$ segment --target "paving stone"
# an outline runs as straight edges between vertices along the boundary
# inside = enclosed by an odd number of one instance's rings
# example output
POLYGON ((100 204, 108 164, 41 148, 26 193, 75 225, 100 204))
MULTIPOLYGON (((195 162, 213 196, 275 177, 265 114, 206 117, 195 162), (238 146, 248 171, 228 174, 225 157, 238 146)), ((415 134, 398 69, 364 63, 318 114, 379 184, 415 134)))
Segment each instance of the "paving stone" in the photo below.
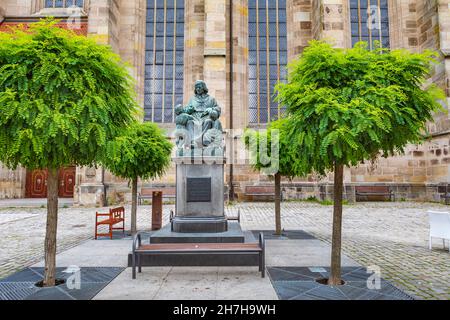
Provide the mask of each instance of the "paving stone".
POLYGON ((275 230, 253 230, 251 231, 255 238, 258 239, 259 235, 262 231, 265 240, 304 240, 315 239, 315 237, 302 230, 283 230, 282 234, 281 235, 277 235, 275 234, 275 230))
MULTIPOLYGON (((392 284, 417 298, 450 300, 450 255, 447 242, 445 251, 442 247, 442 241, 437 240, 433 241, 433 250, 428 250, 428 221, 427 210, 448 211, 448 206, 431 203, 407 202, 368 202, 344 206, 343 219, 343 234, 342 245, 343 253, 365 267, 373 265, 380 267, 382 278, 389 280, 392 284)), ((43 246, 45 234, 46 216, 46 208, 0 208, 0 215, 0 268, 0 279, 10 275, 43 259, 43 246)), ((286 230, 300 230, 330 245, 332 226, 332 207, 306 202, 284 202, 281 207, 282 227, 286 230)), ((92 238, 96 211, 103 211, 107 208, 76 208, 72 207, 59 209, 58 230, 58 252, 62 252, 92 238)), ((274 230, 274 203, 241 203, 225 209, 234 214, 240 207, 241 215, 241 224, 244 230, 274 230)), ((151 206, 138 206, 138 230, 149 230, 151 226, 151 206)), ((170 211, 174 205, 164 205, 163 224, 168 223, 170 211)), ((126 229, 131 225, 129 220, 130 206, 126 206, 126 229)), ((120 238, 120 234, 115 232, 115 237, 120 238)))
MULTIPOLYGON (((428 248, 428 219, 427 210, 448 211, 448 207, 443 205, 431 203, 419 203, 401 202, 387 203, 367 202, 344 206, 343 223, 343 239, 342 243, 343 253, 355 260, 365 267, 375 265, 381 268, 381 276, 409 294, 415 296, 424 291, 430 294, 426 299, 450 299, 450 281, 442 281, 449 278, 450 253, 442 249, 442 242, 436 241, 431 252, 428 248), (441 281, 432 280, 435 277, 441 281)), ((300 229, 331 245, 332 218, 332 207, 302 202, 282 203, 282 227, 286 229, 300 229)), ((248 229, 272 229, 274 224, 274 204, 266 203, 246 203, 241 205, 241 220, 244 227, 248 229)))

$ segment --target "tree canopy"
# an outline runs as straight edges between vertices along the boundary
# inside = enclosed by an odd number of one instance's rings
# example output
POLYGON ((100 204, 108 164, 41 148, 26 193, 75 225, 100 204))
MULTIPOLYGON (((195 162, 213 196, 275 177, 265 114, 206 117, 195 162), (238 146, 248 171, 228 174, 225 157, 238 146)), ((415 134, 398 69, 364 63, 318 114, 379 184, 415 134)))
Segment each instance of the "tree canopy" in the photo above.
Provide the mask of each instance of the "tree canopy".
POLYGON ((170 156, 173 145, 166 137, 157 125, 149 122, 141 123, 136 122, 131 125, 112 141, 108 144, 106 156, 103 162, 110 171, 116 175, 124 178, 135 179, 140 178, 144 179, 155 178, 164 174, 165 170, 170 164, 170 156))
POLYGON ((133 81, 118 55, 114 54, 110 47, 101 45, 83 36, 77 36, 74 32, 55 27, 56 20, 45 20, 31 25, 27 29, 22 26, 18 26, 7 33, 0 33, 0 159, 7 167, 14 168, 20 165, 28 169, 48 169, 47 188, 47 217, 45 243, 45 259, 44 286, 54 286, 56 282, 56 257, 58 198, 58 168, 70 165, 92 165, 100 162, 106 149, 106 142, 112 140, 128 125, 133 123, 137 110, 133 81))
POLYGON ((6 33, 0 33, 0 160, 9 167, 14 168, 20 165, 30 169, 41 168, 56 168, 68 165, 90 165, 97 162, 107 141, 113 139, 121 128, 132 122, 137 113, 137 105, 135 101, 134 83, 120 57, 114 53, 109 46, 100 45, 83 36, 77 36, 74 32, 55 27, 56 20, 47 20, 42 22, 31 24, 28 29, 19 26, 6 33))
POLYGON ((299 165, 293 165, 302 159, 298 153, 302 151, 299 145, 292 144, 296 142, 289 140, 289 135, 291 124, 289 117, 284 117, 270 123, 266 130, 258 131, 250 129, 246 130, 244 134, 244 141, 246 148, 250 151, 251 164, 254 169, 269 174, 273 174, 278 173, 282 176, 293 178, 297 176, 301 176, 304 172, 298 171, 299 165), (276 146, 271 146, 274 144, 279 144, 276 146))
POLYGON ((303 175, 313 172, 324 174, 336 164, 347 165, 355 165, 366 159, 372 159, 378 155, 388 156, 402 151, 408 143, 420 143, 424 138, 426 121, 432 120, 433 112, 441 110, 440 100, 445 98, 443 91, 434 85, 422 87, 437 56, 434 52, 413 53, 403 50, 378 49, 373 51, 367 50, 367 43, 359 43, 350 49, 337 49, 324 42, 312 41, 299 58, 291 63, 288 82, 278 84, 276 88, 278 102, 287 107, 288 114, 286 130, 287 146, 302 149, 295 154, 296 160, 291 162, 293 172, 303 175))
POLYGON ((291 63, 288 82, 276 85, 277 101, 287 107, 288 116, 285 137, 288 149, 280 152, 292 153, 291 148, 298 148, 297 159, 291 163, 292 171, 304 175, 314 172, 321 174, 334 170, 334 197, 331 266, 331 271, 327 283, 331 285, 341 285, 341 273, 342 202, 344 166, 354 166, 367 159, 374 159, 380 154, 385 157, 403 152, 406 145, 410 143, 419 143, 423 141, 427 121, 432 120, 433 113, 442 109, 438 99, 444 100, 445 96, 442 90, 433 85, 423 87, 437 55, 429 50, 422 53, 411 53, 405 50, 377 49, 369 52, 366 43, 359 43, 350 49, 337 49, 324 42, 312 41, 299 58, 291 63))

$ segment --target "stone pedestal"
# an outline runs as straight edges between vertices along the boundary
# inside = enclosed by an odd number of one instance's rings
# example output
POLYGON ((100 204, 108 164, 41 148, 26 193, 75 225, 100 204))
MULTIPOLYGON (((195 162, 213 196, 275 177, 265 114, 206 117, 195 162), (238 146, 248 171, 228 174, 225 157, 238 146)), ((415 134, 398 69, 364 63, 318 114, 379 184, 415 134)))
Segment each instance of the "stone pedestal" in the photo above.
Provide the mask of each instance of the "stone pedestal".
POLYGON ((171 230, 171 226, 168 225, 157 231, 151 234, 150 239, 150 243, 245 243, 245 236, 238 222, 230 221, 226 232, 216 232, 218 233, 210 232, 194 232, 190 233, 184 232, 175 232, 171 230))
POLYGON ((225 162, 223 157, 178 157, 173 160, 176 164, 176 213, 172 223, 172 231, 183 233, 218 233, 227 231, 227 221, 224 214, 224 164, 225 162))

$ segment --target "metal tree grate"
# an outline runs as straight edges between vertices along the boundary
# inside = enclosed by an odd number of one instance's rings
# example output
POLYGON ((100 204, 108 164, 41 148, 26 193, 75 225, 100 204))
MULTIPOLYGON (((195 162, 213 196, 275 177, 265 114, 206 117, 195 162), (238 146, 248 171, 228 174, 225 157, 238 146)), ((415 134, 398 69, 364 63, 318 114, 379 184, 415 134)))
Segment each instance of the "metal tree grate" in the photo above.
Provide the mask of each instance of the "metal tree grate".
POLYGON ((413 297, 405 293, 384 279, 380 279, 380 289, 370 289, 367 284, 367 280, 372 273, 367 273, 365 267, 342 267, 342 278, 345 282, 345 285, 339 286, 330 286, 319 284, 316 279, 329 277, 330 268, 324 267, 317 268, 299 267, 268 267, 268 272, 273 286, 279 298, 283 300, 413 300, 413 297))
MULTIPOLYGON (((43 279, 44 268, 27 268, 4 279, 0 280, 0 300, 90 300, 125 269, 121 267, 80 267, 80 289, 70 289, 66 284, 50 288, 37 288, 34 284, 43 279)), ((68 268, 57 268, 56 277, 67 280, 72 274, 63 272, 68 268)))

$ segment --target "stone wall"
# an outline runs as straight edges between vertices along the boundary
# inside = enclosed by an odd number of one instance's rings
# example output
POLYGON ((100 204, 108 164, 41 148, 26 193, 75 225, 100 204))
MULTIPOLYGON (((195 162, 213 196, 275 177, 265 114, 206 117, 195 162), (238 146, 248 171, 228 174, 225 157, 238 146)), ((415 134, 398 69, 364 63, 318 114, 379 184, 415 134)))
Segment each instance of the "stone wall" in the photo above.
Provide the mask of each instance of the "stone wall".
POLYGON ((105 44, 109 44, 115 52, 119 53, 120 44, 119 41, 119 23, 120 19, 119 0, 91 0, 88 19, 88 37, 95 39, 98 43, 105 44))
POLYGON ((118 51, 123 60, 131 65, 130 72, 136 81, 136 91, 138 95, 138 101, 140 105, 144 105, 144 88, 145 66, 146 14, 146 0, 138 0, 134 1, 124 0, 118 0, 120 4, 120 20, 117 26, 119 46, 118 51))
MULTIPOLYGON (((435 121, 427 125, 429 132, 434 135, 430 140, 418 146, 412 144, 406 148, 405 154, 386 159, 380 158, 374 163, 367 163, 350 169, 350 185, 388 185, 396 194, 398 199, 412 199, 437 201, 441 198, 438 189, 442 192, 442 186, 449 183, 448 175, 449 171, 447 154, 448 150, 449 138, 446 134, 449 124, 448 113, 439 113, 434 116, 435 121)), ((400 1, 389 2, 390 32, 390 40, 391 48, 405 48, 414 52, 421 52, 426 49, 436 50, 440 48, 439 25, 440 21, 447 21, 448 17, 439 17, 437 1, 433 0, 427 1, 404 0, 400 1)), ((445 58, 441 55, 431 74, 427 85, 434 83, 444 88, 446 83, 445 58)), ((444 12, 448 15, 448 5, 444 12)))
MULTIPOLYGON (((248 123, 248 82, 247 78, 248 70, 248 56, 249 52, 248 37, 248 0, 233 0, 233 23, 231 27, 233 28, 233 40, 232 38, 233 47, 233 110, 229 110, 229 114, 227 118, 230 120, 232 116, 232 126, 230 122, 225 126, 228 128, 245 128, 248 123)), ((228 71, 230 61, 227 61, 228 71)), ((227 42, 231 44, 231 40, 227 42)))
POLYGON ((287 35, 288 49, 288 60, 290 61, 298 56, 308 44, 308 43, 312 38, 312 25, 313 21, 312 10, 312 1, 310 0, 303 1, 293 0, 289 0, 287 3, 287 29, 289 30, 287 35))
MULTIPOLYGON (((443 71, 444 76, 443 81, 443 86, 446 92, 447 100, 447 111, 450 104, 450 78, 449 80, 450 72, 450 0, 440 0, 438 3, 438 29, 439 41, 438 46, 442 54, 443 64, 443 71)), ((441 126, 443 132, 450 131, 450 125, 448 122, 448 114, 442 114, 440 119, 442 123, 442 119, 447 122, 441 126)))
MULTIPOLYGON (((427 49, 438 50, 440 46, 439 20, 445 21, 445 19, 439 19, 438 11, 438 1, 436 0, 427 1, 416 3, 416 14, 418 38, 418 50, 422 52, 427 49)), ((428 81, 426 85, 430 85, 433 83, 444 89, 446 88, 446 72, 445 67, 446 63, 444 54, 440 54, 438 58, 439 62, 435 65, 428 81)), ((429 123, 428 130, 432 133, 441 133, 450 129, 450 120, 447 113, 440 112, 435 115, 433 123, 429 123)), ((446 104, 444 108, 448 110, 448 106, 446 104)))
POLYGON ((184 51, 184 101, 186 104, 192 94, 195 81, 203 78, 204 70, 204 51, 205 15, 205 0, 185 0, 185 29, 184 40, 185 44, 184 51))
POLYGON ((351 47, 348 1, 346 0, 313 0, 313 15, 316 20, 312 33, 315 39, 327 40, 336 47, 342 48, 351 47))
MULTIPOLYGON (((205 14, 205 18, 204 47, 203 52, 204 60, 203 75, 202 79, 207 83, 210 95, 214 96, 218 103, 222 109, 221 122, 227 127, 229 115, 229 97, 227 88, 229 84, 227 75, 229 72, 226 56, 227 56, 227 46, 230 43, 226 41, 229 9, 227 10, 227 0, 205 0, 204 8, 205 14)), ((192 95, 192 89, 188 91, 192 95)))
MULTIPOLYGON (((230 0, 185 0, 184 103, 193 95, 193 83, 198 79, 205 79, 223 110, 222 121, 225 129, 245 129, 248 125, 248 0, 233 0, 233 23, 229 24, 230 0), (229 85, 231 60, 233 64, 233 89, 229 85), (234 33, 230 39, 230 27, 234 33), (231 58, 231 43, 233 54, 231 58)), ((419 146, 409 146, 405 154, 386 159, 380 158, 374 163, 367 163, 345 170, 346 197, 352 200, 356 185, 386 185, 395 190, 398 199, 420 199, 437 200, 449 182, 449 166, 450 122, 448 113, 439 113, 428 127, 433 136, 429 141, 419 146)), ((439 49, 442 53, 429 81, 445 88, 450 97, 450 19, 449 0, 400 0, 389 1, 390 31, 390 48, 405 48, 418 53, 426 49, 439 49)), ((145 52, 146 0, 91 0, 88 4, 88 35, 101 43, 108 44, 131 65, 130 72, 135 78, 139 104, 143 104, 145 52)), ((348 0, 287 0, 287 19, 288 59, 292 60, 300 54, 311 39, 330 40, 336 47, 346 48, 351 46, 348 0)), ((77 181, 75 201, 81 204, 100 205, 106 200, 112 203, 126 201, 130 198, 128 182, 114 176, 100 168, 77 168, 77 181)), ((333 176, 321 177, 313 175, 291 181, 283 179, 284 198, 309 198, 327 199, 331 197, 333 176)), ((233 166, 233 179, 239 199, 252 200, 244 193, 247 185, 270 185, 274 182, 268 177, 252 170, 245 160, 233 166)), ((24 195, 25 172, 20 170, 12 172, 1 168, 0 197, 19 197, 24 195)), ((31 16, 41 9, 37 0, 1 0, 6 16, 31 16)), ((161 179, 140 182, 140 186, 153 187, 173 186, 175 182, 175 171, 173 165, 161 179)), ((244 147, 241 140, 241 133, 234 131, 234 136, 228 136, 227 143, 228 158, 242 154, 244 147)), ((226 184, 230 180, 228 163, 225 170, 226 184)), ((169 135, 173 129, 173 124, 164 124, 169 135)))
POLYGON ((2 0, 0 5, 1 7, 2 5, 5 10, 5 16, 14 17, 24 16, 28 16, 33 13, 31 9, 32 9, 33 1, 29 0, 2 0))
POLYGON ((2 3, 1 5, 0 3, 0 23, 4 20, 5 14, 5 10, 2 3))
POLYGON ((311 18, 312 22, 311 27, 311 37, 314 39, 320 39, 323 27, 322 22, 322 5, 321 1, 317 0, 311 0, 311 18))
POLYGON ((21 198, 25 197, 25 190, 26 170, 22 168, 19 168, 15 170, 11 170, 7 168, 0 163, 0 199, 4 199, 21 198))

